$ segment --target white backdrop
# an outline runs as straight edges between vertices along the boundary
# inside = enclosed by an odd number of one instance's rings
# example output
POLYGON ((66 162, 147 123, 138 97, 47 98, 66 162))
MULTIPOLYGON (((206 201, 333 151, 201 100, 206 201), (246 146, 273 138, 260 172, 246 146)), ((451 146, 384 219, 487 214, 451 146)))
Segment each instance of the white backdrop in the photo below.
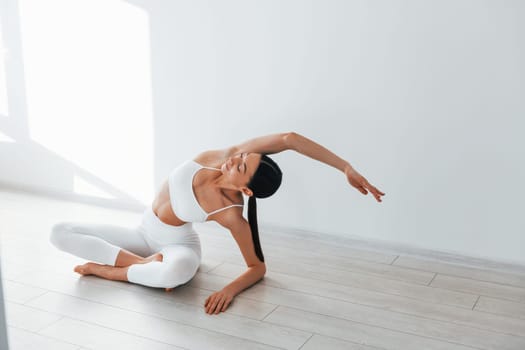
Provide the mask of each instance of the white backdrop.
MULTIPOLYGON (((109 1, 139 9, 147 16, 150 56, 153 136, 153 183, 143 182, 152 194, 174 165, 204 149, 225 147, 265 133, 296 131, 322 144, 344 158, 386 194, 382 204, 350 187, 341 172, 290 151, 273 156, 284 172, 282 188, 274 197, 259 201, 260 226, 277 226, 389 241, 419 247, 525 264, 525 227, 522 200, 525 195, 525 142, 522 136, 525 130, 525 22, 525 4, 521 1, 417 1, 336 1, 332 0, 246 1, 186 1, 156 2, 144 1, 109 1)), ((118 45, 105 47, 107 57, 119 51, 118 45)), ((16 184, 16 172, 1 180, 16 184)), ((27 161, 22 171, 27 175, 33 165, 27 161)), ((32 187, 46 187, 34 180, 32 187)))

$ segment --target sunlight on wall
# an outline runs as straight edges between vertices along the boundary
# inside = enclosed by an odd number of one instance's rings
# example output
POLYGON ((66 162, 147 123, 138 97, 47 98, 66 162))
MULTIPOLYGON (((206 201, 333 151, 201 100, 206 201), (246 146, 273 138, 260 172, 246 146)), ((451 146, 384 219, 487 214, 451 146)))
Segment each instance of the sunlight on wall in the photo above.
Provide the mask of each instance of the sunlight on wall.
MULTIPOLYGON (((31 139, 84 169, 112 187, 144 203, 149 203, 153 195, 153 146, 149 27, 149 17, 144 11, 121 0, 19 0, 23 57, 26 79, 28 111, 28 120, 31 139)), ((74 191, 85 193, 88 185, 75 185, 74 191)), ((91 195, 98 196, 99 191, 90 191, 91 195)))
POLYGON ((7 58, 7 50, 5 47, 3 40, 3 34, 0 30, 0 115, 7 116, 8 114, 8 101, 7 97, 6 74, 6 68, 5 70, 7 58))
POLYGON ((112 198, 114 197, 98 188, 85 180, 78 176, 74 176, 74 183, 75 193, 79 194, 83 194, 91 196, 95 196, 101 198, 112 198))

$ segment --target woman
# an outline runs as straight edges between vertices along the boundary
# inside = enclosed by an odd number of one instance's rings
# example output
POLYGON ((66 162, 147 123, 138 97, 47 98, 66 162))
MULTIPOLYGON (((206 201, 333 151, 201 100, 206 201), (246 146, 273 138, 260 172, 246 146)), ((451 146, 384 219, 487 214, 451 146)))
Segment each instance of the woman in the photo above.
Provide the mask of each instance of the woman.
POLYGON ((219 291, 212 294, 206 299, 204 307, 207 313, 216 314, 226 310, 235 296, 264 277, 266 269, 263 254, 259 242, 255 198, 265 198, 271 196, 280 187, 282 174, 276 163, 266 155, 293 150, 338 169, 344 173, 349 183, 365 195, 370 191, 379 203, 384 194, 372 185, 347 162, 322 146, 297 133, 291 132, 259 137, 223 150, 212 150, 201 153, 193 160, 188 160, 173 170, 161 187, 152 205, 144 211, 141 224, 134 229, 115 226, 66 222, 54 224, 51 235, 51 241, 57 248, 88 260, 96 261, 75 267, 74 271, 83 275, 95 275, 106 279, 126 281, 152 287, 164 288, 168 291, 191 280, 197 271, 201 260, 201 253, 199 237, 192 227, 192 222, 216 221, 231 232, 239 247, 248 267, 246 272, 219 291), (249 197, 248 206, 248 222, 243 216, 243 194, 249 197))

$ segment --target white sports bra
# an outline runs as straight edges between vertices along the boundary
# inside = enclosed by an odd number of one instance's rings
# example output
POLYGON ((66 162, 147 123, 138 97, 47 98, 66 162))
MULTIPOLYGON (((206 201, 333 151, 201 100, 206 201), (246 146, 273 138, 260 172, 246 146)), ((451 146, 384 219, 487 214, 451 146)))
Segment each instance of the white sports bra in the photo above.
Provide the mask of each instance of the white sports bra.
POLYGON ((210 215, 235 206, 243 207, 243 204, 233 204, 208 213, 207 214, 197 201, 193 189, 193 180, 196 174, 200 169, 204 168, 212 170, 221 171, 220 169, 203 166, 192 160, 188 160, 172 170, 168 177, 168 183, 171 205, 173 211, 177 217, 186 222, 205 222, 210 215))

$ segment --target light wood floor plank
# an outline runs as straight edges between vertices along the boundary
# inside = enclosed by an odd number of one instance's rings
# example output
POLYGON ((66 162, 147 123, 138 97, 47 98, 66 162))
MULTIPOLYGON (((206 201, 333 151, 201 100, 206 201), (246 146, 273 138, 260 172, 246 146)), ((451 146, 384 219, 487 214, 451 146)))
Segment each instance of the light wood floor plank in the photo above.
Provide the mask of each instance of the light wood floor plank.
POLYGON ((467 293, 471 293, 500 299, 525 303, 525 288, 515 287, 489 282, 478 281, 466 278, 438 274, 430 285, 444 290, 457 291, 467 293))
POLYGON ((504 272, 458 265, 437 261, 405 256, 401 256, 392 264, 395 266, 406 267, 431 272, 441 273, 441 274, 454 276, 489 282, 509 285, 517 287, 525 288, 525 275, 504 272))
POLYGON ((279 306, 275 311, 266 318, 266 321, 277 324, 288 324, 300 329, 314 331, 318 334, 333 337, 369 347, 392 350, 419 350, 423 349, 428 350, 471 350, 475 348, 466 346, 419 336, 402 332, 394 331, 390 329, 372 326, 362 323, 328 316, 287 307, 279 306))
POLYGON ((32 332, 36 332, 56 322, 62 318, 63 316, 43 311, 23 305, 11 302, 6 302, 6 318, 8 326, 10 326, 32 332))
POLYGON ((40 331, 39 334, 52 338, 68 342, 75 342, 83 344, 85 348, 96 350, 118 349, 121 348, 127 350, 184 350, 184 348, 158 342, 148 339, 136 336, 126 332, 119 331, 64 317, 59 321, 40 331))
POLYGON ((474 309, 474 310, 486 312, 503 315, 520 319, 525 320, 525 303, 520 303, 503 300, 484 296, 481 296, 474 309))
POLYGON ((317 350, 321 349, 340 350, 381 350, 380 348, 356 344, 338 339, 319 335, 315 334, 312 338, 309 339, 301 349, 302 350, 317 350))
POLYGON ((9 350, 26 350, 30 349, 47 350, 79 350, 81 346, 74 344, 68 343, 54 339, 31 332, 13 327, 8 327, 9 350))
MULTIPOLYGON (((37 288, 27 288, 27 285, 22 284, 15 282, 11 280, 6 280, 3 284, 4 290, 5 300, 17 303, 22 304, 30 300, 47 292, 45 289, 37 288)), ((25 274, 30 273, 29 271, 25 274)))

